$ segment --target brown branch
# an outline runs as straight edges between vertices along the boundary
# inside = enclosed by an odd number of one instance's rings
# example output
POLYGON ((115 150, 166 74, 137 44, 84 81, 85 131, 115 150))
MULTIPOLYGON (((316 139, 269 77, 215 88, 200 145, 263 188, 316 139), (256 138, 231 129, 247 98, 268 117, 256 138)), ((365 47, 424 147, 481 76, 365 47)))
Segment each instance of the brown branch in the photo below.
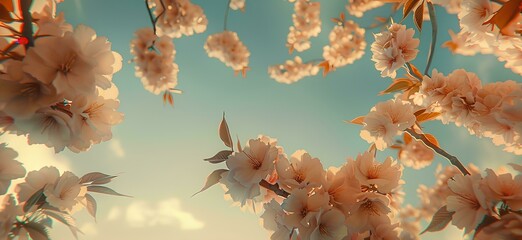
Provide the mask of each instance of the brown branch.
POLYGON ((30 10, 33 0, 20 0, 19 3, 20 10, 22 14, 23 19, 22 30, 22 35, 28 39, 28 43, 25 46, 26 50, 27 49, 34 46, 33 30, 32 21, 32 16, 30 10))
POLYGON ((263 179, 263 180, 260 181, 259 185, 267 189, 272 191, 278 195, 283 197, 286 198, 290 195, 289 193, 282 189, 280 189, 278 184, 277 183, 273 184, 270 183, 263 179))
POLYGON ((444 150, 434 144, 427 139, 424 134, 420 134, 415 132, 413 129, 409 128, 404 131, 406 132, 418 140, 420 140, 427 146, 442 156, 449 160, 450 163, 456 167, 461 171, 463 175, 470 175, 469 171, 466 169, 464 165, 460 162, 458 158, 448 153, 444 150))

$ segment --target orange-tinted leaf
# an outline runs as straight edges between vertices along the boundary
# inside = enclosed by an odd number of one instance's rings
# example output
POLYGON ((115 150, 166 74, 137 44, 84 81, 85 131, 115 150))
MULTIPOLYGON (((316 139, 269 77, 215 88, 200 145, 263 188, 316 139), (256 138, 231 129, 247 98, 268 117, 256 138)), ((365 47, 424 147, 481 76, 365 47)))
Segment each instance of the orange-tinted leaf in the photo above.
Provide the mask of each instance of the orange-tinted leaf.
POLYGON ((416 115, 416 118, 417 122, 422 122, 432 120, 439 116, 442 113, 436 112, 431 112, 427 113, 425 112, 418 115, 416 115))
POLYGON ((168 102, 172 107, 174 103, 172 94, 169 92, 167 98, 168 102))
POLYGON ((421 79, 423 78, 423 75, 419 69, 413 64, 409 63, 409 65, 412 71, 412 75, 413 74, 417 77, 421 79))
POLYGON ((243 151, 242 148, 239 138, 237 136, 237 150, 238 152, 242 152, 243 151))
POLYGON ((323 77, 325 77, 332 69, 333 71, 333 65, 331 65, 328 61, 324 61, 319 64, 318 65, 319 68, 323 68, 323 77))
POLYGON ((0 4, 4 6, 8 11, 12 12, 14 11, 14 7, 13 2, 12 0, 0 0, 0 4))
POLYGON ((379 16, 374 19, 378 22, 384 23, 388 21, 388 19, 383 17, 379 17, 379 16))
POLYGON ((345 20, 345 16, 344 12, 341 12, 340 14, 340 18, 342 21, 343 23, 345 20))
POLYGON ((395 149, 402 149, 402 146, 398 144, 395 144, 391 146, 388 148, 395 149))
POLYGON ((502 5, 502 7, 487 21, 482 24, 484 25, 491 24, 495 25, 499 27, 500 31, 503 35, 514 36, 514 31, 513 24, 517 24, 522 5, 522 0, 510 0, 502 5))
POLYGON ((426 110, 427 109, 422 109, 417 111, 413 114, 416 116, 417 116, 425 112, 426 110))
POLYGON ((424 3, 421 3, 417 8, 414 13, 414 22, 416 26, 419 30, 420 33, 422 31, 422 27, 424 15, 424 3))
POLYGON ((13 21, 14 19, 12 18, 10 13, 11 13, 4 5, 0 5, 0 21, 3 22, 9 23, 13 21))
POLYGON ((364 119, 365 116, 360 116, 356 118, 355 118, 350 121, 346 121, 349 123, 357 124, 359 125, 363 125, 364 119))
POLYGON ((228 125, 225 118, 225 113, 223 113, 223 117, 221 122, 219 126, 219 131, 218 129, 220 139, 221 139, 226 146, 231 148, 232 150, 233 148, 233 144, 228 126, 228 125))
POLYGON ((441 230, 445 228, 452 219, 454 212, 448 212, 446 206, 442 206, 434 215, 430 223, 426 229, 419 234, 422 234, 426 232, 436 232, 441 230))
POLYGON ((241 68, 241 73, 243 78, 246 78, 246 75, 247 71, 251 70, 251 68, 247 66, 245 68, 244 66, 242 70, 241 68))
POLYGON ((412 140, 412 138, 410 134, 405 132, 403 135, 403 139, 405 143, 405 144, 409 144, 412 140))
POLYGON ((403 20, 419 3, 423 0, 406 0, 404 5, 403 12, 403 20))
POLYGON ((293 53, 294 49, 294 48, 293 44, 286 43, 288 44, 286 44, 288 48, 288 53, 291 54, 293 53))
POLYGON ((399 78, 401 79, 395 79, 393 83, 386 89, 380 92, 379 95, 387 94, 390 93, 407 89, 414 84, 412 82, 410 79, 403 78, 399 78))
POLYGON ((435 145, 435 146, 440 147, 439 144, 438 140, 435 138, 436 137, 430 134, 424 134, 424 135, 428 140, 430 142, 435 145))
POLYGON ((378 1, 388 3, 399 3, 403 1, 404 0, 375 0, 378 1))
POLYGON ((167 92, 164 92, 163 97, 163 103, 166 104, 167 100, 167 92))

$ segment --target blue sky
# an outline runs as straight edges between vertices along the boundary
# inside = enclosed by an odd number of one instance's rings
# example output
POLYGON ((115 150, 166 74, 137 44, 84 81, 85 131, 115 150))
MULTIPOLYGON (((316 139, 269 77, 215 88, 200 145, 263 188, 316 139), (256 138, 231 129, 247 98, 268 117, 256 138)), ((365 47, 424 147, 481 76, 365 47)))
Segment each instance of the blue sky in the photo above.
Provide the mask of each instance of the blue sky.
MULTIPOLYGON (((174 40, 177 53, 175 61, 180 67, 178 88, 185 92, 181 95, 175 95, 175 108, 162 105, 161 98, 144 90, 139 79, 134 74, 134 66, 130 62, 129 43, 137 29, 151 26, 143 0, 67 0, 58 7, 72 25, 85 24, 95 29, 98 35, 108 37, 113 49, 123 56, 124 62, 122 70, 114 75, 114 82, 119 88, 120 109, 125 115, 124 122, 113 128, 113 140, 94 146, 90 151, 76 154, 67 150, 54 156, 41 146, 24 146, 23 139, 7 136, 13 147, 32 152, 18 158, 22 162, 46 155, 42 161, 34 164, 61 164, 62 169, 69 169, 79 175, 93 171, 120 175, 111 186, 118 191, 135 197, 129 198, 97 196, 99 216, 96 223, 85 214, 78 215, 79 226, 87 233, 79 239, 139 240, 149 238, 174 239, 267 239, 268 235, 259 224, 259 218, 253 214, 243 212, 223 199, 223 190, 216 186, 194 197, 189 197, 200 188, 208 174, 219 167, 202 161, 224 147, 217 135, 217 127, 224 110, 233 135, 238 135, 242 142, 261 134, 277 138, 288 155, 301 148, 321 160, 325 168, 340 165, 349 157, 367 149, 368 144, 359 137, 360 126, 346 124, 342 121, 366 114, 373 105, 392 96, 377 96, 390 82, 389 78, 383 79, 374 67, 368 46, 365 56, 353 64, 339 69, 324 78, 320 75, 304 79, 293 85, 280 84, 269 78, 267 72, 267 66, 281 63, 299 54, 305 61, 320 58, 330 30, 335 25, 328 20, 343 11, 346 0, 321 1, 322 32, 319 37, 312 40, 312 49, 304 53, 289 55, 285 44, 294 5, 282 0, 247 1, 246 12, 230 11, 228 29, 236 32, 251 52, 249 72, 246 79, 234 76, 233 71, 216 59, 208 58, 203 46, 208 35, 222 31, 226 0, 192 0, 203 8, 210 22, 205 33, 174 40)), ((494 167, 521 159, 505 152, 488 140, 469 135, 465 129, 434 122, 426 124, 426 130, 438 137, 442 147, 466 163, 472 162, 481 167, 494 167)), ((492 56, 456 57, 439 45, 449 39, 448 28, 458 32, 456 15, 447 15, 443 8, 436 7, 439 24, 439 43, 432 66, 445 74, 461 67, 476 73, 485 82, 512 80, 520 81, 520 77, 507 70, 492 56)), ((447 161, 438 156, 431 166, 422 170, 404 169, 406 201, 417 204, 416 187, 421 183, 431 186, 435 178, 433 174, 437 164, 447 165, 447 161)), ((425 65, 431 30, 425 22, 425 31, 416 36, 421 39, 420 53, 413 63, 423 69, 425 65)), ((373 16, 388 16, 388 6, 373 12, 359 22, 364 26, 369 25, 373 16)), ((53 231, 55 240, 71 239, 71 235, 62 226, 53 231)), ((426 234, 422 239, 435 239, 449 235, 426 234)), ((380 160, 389 154, 396 156, 396 152, 385 151, 378 154, 380 160)), ((368 45, 372 43, 373 36, 367 32, 368 45)), ((414 27, 409 18, 405 24, 414 27)), ((398 12, 395 21, 402 16, 398 12)))

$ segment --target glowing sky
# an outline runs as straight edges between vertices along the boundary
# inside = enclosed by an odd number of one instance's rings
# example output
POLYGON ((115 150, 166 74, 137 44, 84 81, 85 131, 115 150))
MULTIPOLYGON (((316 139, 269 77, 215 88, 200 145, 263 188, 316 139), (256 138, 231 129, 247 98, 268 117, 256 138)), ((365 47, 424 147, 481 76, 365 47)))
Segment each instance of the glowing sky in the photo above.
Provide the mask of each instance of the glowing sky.
MULTIPOLYGON (((227 0, 192 0, 203 8, 210 22, 205 33, 174 40, 177 51, 176 62, 180 68, 178 87, 185 92, 181 95, 175 95, 175 107, 163 106, 160 96, 155 96, 144 90, 139 79, 134 76, 134 65, 130 63, 129 44, 136 29, 150 26, 144 2, 139 0, 65 0, 59 8, 72 25, 86 24, 111 41, 113 50, 119 52, 124 58, 124 68, 113 77, 119 89, 121 105, 119 110, 125 114, 125 121, 113 129, 113 140, 95 146, 88 152, 75 154, 67 150, 55 156, 42 146, 27 147, 22 139, 11 136, 2 137, 21 154, 19 160, 34 169, 46 164, 59 165, 80 175, 93 171, 120 175, 110 186, 120 192, 134 197, 126 198, 97 195, 99 216, 96 223, 86 213, 77 215, 80 228, 86 233, 80 239, 140 240, 145 239, 267 239, 268 235, 259 224, 259 218, 251 213, 242 212, 223 199, 223 190, 216 186, 194 197, 189 197, 200 188, 208 174, 219 167, 201 161, 224 148, 216 133, 223 110, 226 114, 233 136, 237 134, 243 142, 260 134, 276 137, 289 155, 298 149, 305 149, 313 156, 321 159, 325 167, 341 165, 347 158, 367 149, 368 144, 359 137, 360 126, 346 124, 342 121, 366 114, 373 105, 392 96, 376 96, 390 83, 390 79, 382 79, 370 59, 369 46, 364 57, 351 65, 337 70, 325 78, 319 75, 291 85, 279 84, 268 77, 266 67, 293 58, 284 47, 294 5, 282 0, 247 0, 246 13, 231 11, 227 27, 236 32, 251 52, 250 64, 252 69, 245 80, 234 76, 233 71, 217 60, 208 58, 203 46, 207 36, 223 30, 223 18, 227 0)), ((466 162, 473 162, 482 168, 495 166, 520 159, 502 151, 488 140, 470 136, 465 129, 435 122, 426 125, 426 130, 438 137, 442 147, 466 162)), ((438 47, 432 66, 446 74, 461 67, 474 72, 485 82, 520 79, 491 56, 464 57, 451 55, 448 50, 438 47)), ((312 50, 299 55, 306 61, 319 58, 333 24, 328 20, 343 11, 346 0, 322 0, 321 4, 323 27, 320 36, 312 40, 312 50)), ((444 159, 437 157, 432 166, 421 170, 404 169, 406 201, 416 205, 418 200, 415 192, 419 183, 430 185, 434 182, 433 172, 437 164, 448 164, 444 159)), ((438 7, 440 44, 448 39, 447 29, 458 31, 456 16, 446 14, 444 9, 438 7)), ((421 51, 414 63, 423 68, 425 65, 431 30, 427 24, 421 35, 421 51)), ((70 240, 73 236, 57 223, 52 235, 54 240, 70 240)), ((461 234, 455 230, 441 234, 427 234, 422 239, 450 239, 461 234)), ((366 26, 372 16, 389 14, 386 8, 373 12, 361 22, 366 26)), ((379 160, 390 154, 396 157, 396 152, 386 151, 378 154, 379 160)), ((406 22, 410 28, 414 26, 409 18, 406 22)), ((367 33, 367 40, 371 44, 372 35, 367 33)), ((394 17, 399 20, 400 13, 394 17)))

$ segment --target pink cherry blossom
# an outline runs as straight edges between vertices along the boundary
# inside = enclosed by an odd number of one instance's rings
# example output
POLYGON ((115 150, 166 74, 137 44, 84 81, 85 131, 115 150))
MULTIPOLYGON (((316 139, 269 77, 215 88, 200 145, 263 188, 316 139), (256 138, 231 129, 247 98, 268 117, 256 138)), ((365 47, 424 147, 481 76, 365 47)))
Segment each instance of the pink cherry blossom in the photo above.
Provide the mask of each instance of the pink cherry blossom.
POLYGON ((318 36, 321 30, 320 7, 320 2, 312 2, 309 0, 297 0, 294 5, 294 10, 295 12, 292 16, 294 26, 290 27, 290 31, 287 38, 287 45, 290 49, 290 51, 296 50, 301 52, 310 48, 311 47, 310 38, 318 36))
POLYGON ((361 58, 364 54, 364 51, 366 47, 365 34, 365 30, 359 27, 358 24, 352 21, 346 21, 340 26, 335 26, 330 33, 329 38, 330 44, 323 48, 323 55, 324 59, 334 66, 337 67, 341 67, 352 63, 356 60, 361 58))
POLYGON ((275 65, 268 68, 268 72, 271 78, 275 79, 277 82, 289 84, 295 83, 305 77, 318 75, 319 69, 316 64, 310 63, 304 63, 300 57, 296 56, 293 60, 288 60, 283 64, 275 65))
POLYGON ((372 189, 381 193, 389 193, 401 184, 402 166, 395 161, 390 157, 386 158, 383 163, 376 162, 375 158, 372 152, 365 152, 358 155, 354 163, 354 170, 355 176, 362 186, 364 188, 372 189))
POLYGON ((18 155, 18 153, 12 149, 7 147, 5 143, 0 144, 0 195, 5 194, 10 186, 12 180, 24 177, 26 173, 25 169, 20 162, 14 160, 18 155))
POLYGON ((154 14, 158 19, 156 23, 157 25, 157 32, 159 36, 167 35, 171 38, 179 38, 184 35, 189 36, 195 33, 201 33, 205 31, 208 23, 208 21, 201 7, 193 3, 189 0, 150 0, 155 7, 154 14))
POLYGON ((276 164, 276 168, 278 176, 278 182, 281 187, 287 191, 291 191, 294 189, 299 189, 303 188, 310 189, 313 187, 318 187, 325 175, 325 172, 319 158, 312 158, 305 150, 297 150, 290 158, 290 160, 284 159, 280 159, 276 164))
POLYGON ((246 47, 240 40, 236 32, 229 31, 225 31, 215 34, 209 35, 205 44, 204 47, 209 57, 217 58, 227 66, 231 68, 236 71, 240 71, 247 68, 249 63, 249 59, 250 53, 246 47))

